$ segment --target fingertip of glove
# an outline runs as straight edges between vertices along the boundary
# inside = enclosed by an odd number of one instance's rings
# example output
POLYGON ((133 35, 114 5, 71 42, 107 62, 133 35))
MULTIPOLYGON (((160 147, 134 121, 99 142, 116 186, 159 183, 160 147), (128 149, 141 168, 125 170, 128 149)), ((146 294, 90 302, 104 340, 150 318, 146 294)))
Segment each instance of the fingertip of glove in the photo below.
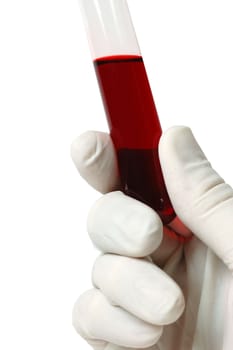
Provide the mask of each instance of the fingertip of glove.
POLYGON ((90 163, 90 162, 94 160, 96 156, 97 150, 99 150, 99 147, 97 147, 97 144, 100 143, 100 136, 97 135, 97 132, 93 131, 86 131, 86 132, 80 135, 72 142, 71 147, 71 157, 77 168, 80 170, 85 167, 87 167, 90 163))
POLYGON ((172 146, 174 148, 179 144, 181 139, 188 135, 189 136, 193 136, 192 132, 190 128, 186 126, 173 126, 164 132, 161 137, 159 145, 159 149, 160 155, 164 151, 166 152, 168 146, 169 148, 172 146))
POLYGON ((94 188, 101 193, 106 193, 118 189, 120 185, 116 157, 113 143, 109 134, 103 132, 91 131, 87 131, 74 140, 71 145, 71 157, 80 175, 94 188))

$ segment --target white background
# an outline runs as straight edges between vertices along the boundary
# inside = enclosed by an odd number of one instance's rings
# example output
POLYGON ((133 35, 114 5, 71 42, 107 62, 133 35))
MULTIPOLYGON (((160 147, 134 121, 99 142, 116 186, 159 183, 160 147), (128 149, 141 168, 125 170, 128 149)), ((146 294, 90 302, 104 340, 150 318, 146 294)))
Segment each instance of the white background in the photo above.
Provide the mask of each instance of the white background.
MULTIPOLYGON (((0 0, 0 248, 0 348, 5 350, 14 349, 34 350, 90 349, 76 334, 71 325, 71 311, 74 302, 82 291, 91 287, 90 272, 94 258, 97 254, 87 236, 85 224, 87 213, 92 204, 100 195, 89 187, 79 176, 70 159, 70 143, 79 134, 88 129, 107 130, 104 114, 91 61, 85 34, 79 11, 77 0, 0 0)), ((227 181, 233 183, 232 151, 233 145, 232 131, 233 109, 233 40, 232 1, 220 0, 173 1, 129 0, 129 4, 163 128, 176 124, 185 124, 191 127, 213 165, 227 181)))

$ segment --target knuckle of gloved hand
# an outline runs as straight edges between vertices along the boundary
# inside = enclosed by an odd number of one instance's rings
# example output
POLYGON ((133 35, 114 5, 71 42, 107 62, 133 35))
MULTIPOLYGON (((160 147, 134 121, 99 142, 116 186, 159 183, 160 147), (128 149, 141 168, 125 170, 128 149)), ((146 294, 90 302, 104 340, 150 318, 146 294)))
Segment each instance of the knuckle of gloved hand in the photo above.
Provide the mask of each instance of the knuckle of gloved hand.
POLYGON ((233 198, 233 189, 229 185, 225 183, 224 179, 213 169, 210 163, 207 159, 202 157, 198 157, 195 161, 191 161, 186 164, 182 171, 181 182, 183 185, 182 191, 187 192, 187 196, 184 200, 184 207, 188 204, 192 206, 193 209, 204 213, 216 208, 219 204, 223 203, 230 198, 233 198), (186 200, 190 201, 187 204, 186 200))
POLYGON ((80 296, 73 307, 72 320, 73 325, 78 334, 85 339, 95 339, 93 323, 93 319, 95 314, 94 310, 95 306, 98 302, 96 295, 96 293, 94 289, 85 292, 80 296))
POLYGON ((154 211, 150 208, 134 199, 130 198, 119 191, 115 191, 105 195, 98 200, 91 209, 88 216, 87 224, 88 232, 93 242, 101 251, 135 257, 142 257, 150 254, 158 247, 162 240, 162 222, 154 211))
POLYGON ((85 172, 85 169, 91 165, 93 160, 96 153, 96 139, 97 141, 96 134, 92 131, 86 131, 86 132, 82 134, 75 140, 73 142, 71 146, 71 156, 76 166, 80 172, 81 173, 85 172))
MULTIPOLYGON (((171 324, 178 320, 182 314, 184 310, 185 306, 185 302, 184 297, 179 287, 172 282, 172 285, 167 285, 162 282, 158 284, 158 281, 154 281, 149 284, 147 281, 146 285, 146 289, 142 284, 137 291, 138 297, 138 304, 144 305, 143 309, 139 311, 142 318, 151 324, 163 326, 171 324)), ((138 287, 137 284, 139 283, 135 283, 136 287, 138 287)))
POLYGON ((225 183, 225 182, 209 165, 204 168, 200 168, 199 171, 200 174, 198 179, 196 179, 196 186, 192 186, 193 198, 194 198, 193 203, 194 207, 199 210, 203 212, 210 212, 216 208, 221 204, 223 204, 230 199, 233 199, 233 191, 232 187, 225 183))
MULTIPOLYGON (((167 325, 173 323, 178 320, 183 313, 185 306, 185 302, 184 297, 180 289, 178 288, 174 288, 168 293, 163 293, 163 297, 159 306, 158 312, 159 314, 159 324, 162 325, 167 325)), ((157 317, 158 319, 158 315, 154 315, 155 319, 157 317)))

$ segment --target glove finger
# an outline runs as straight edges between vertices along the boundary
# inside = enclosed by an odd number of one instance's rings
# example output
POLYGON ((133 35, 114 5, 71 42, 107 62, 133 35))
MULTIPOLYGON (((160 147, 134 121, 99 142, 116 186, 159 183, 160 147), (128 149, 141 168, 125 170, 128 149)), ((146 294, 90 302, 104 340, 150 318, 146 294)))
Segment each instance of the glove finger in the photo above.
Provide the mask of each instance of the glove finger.
POLYGON ((181 244, 181 237, 172 232, 167 226, 163 228, 162 223, 159 217, 151 208, 136 200, 125 195, 119 191, 110 193, 104 196, 96 202, 89 213, 87 225, 88 231, 94 245, 101 251, 105 253, 111 253, 133 257, 143 257, 151 255, 154 262, 161 267, 165 264, 168 258, 178 249, 181 244))
POLYGON ((185 225, 219 256, 232 271, 233 268, 233 236, 232 232, 233 222, 233 190, 218 174, 211 166, 194 137, 190 129, 185 127, 175 127, 170 129, 162 136, 159 147, 160 159, 163 172, 168 192, 176 212, 185 225))
POLYGON ((105 195, 96 202, 89 213, 87 224, 88 232, 95 246, 103 252, 107 252, 136 257, 143 257, 148 255, 156 249, 162 241, 163 229, 162 223, 159 217, 151 208, 140 202, 123 194, 122 192, 116 191, 105 195))
POLYGON ((148 323, 156 325, 166 325, 174 322, 182 315, 184 308, 184 297, 178 285, 165 273, 155 265, 146 260, 130 258, 111 254, 106 254, 97 258, 93 270, 92 278, 94 286, 99 288, 112 304, 119 306, 130 313, 134 315, 138 318, 148 323))
POLYGON ((93 188, 102 193, 106 193, 120 188, 120 182, 118 172, 116 156, 113 144, 110 136, 106 133, 94 131, 88 131, 81 135, 75 140, 73 142, 71 146, 71 156, 74 162, 74 163, 80 174, 93 188))
POLYGON ((162 334, 162 327, 151 325, 135 317, 121 308, 111 305, 105 296, 98 289, 92 289, 83 294, 76 303, 73 310, 73 324, 77 332, 88 341, 99 340, 105 341, 125 347, 140 348, 146 348, 156 343, 162 334))

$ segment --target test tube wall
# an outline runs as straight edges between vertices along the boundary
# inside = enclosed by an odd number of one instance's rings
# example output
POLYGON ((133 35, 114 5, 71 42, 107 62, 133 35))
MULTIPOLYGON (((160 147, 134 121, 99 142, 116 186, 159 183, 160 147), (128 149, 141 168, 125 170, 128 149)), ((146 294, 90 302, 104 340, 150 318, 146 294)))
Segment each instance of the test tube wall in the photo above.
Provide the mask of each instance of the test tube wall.
POLYGON ((168 224, 176 217, 165 186, 158 155, 158 146, 162 131, 156 108, 143 61, 139 47, 126 0, 79 0, 81 7, 86 27, 96 73, 105 109, 111 137, 115 146, 122 189, 124 193, 150 206, 159 214, 164 224, 168 224))

